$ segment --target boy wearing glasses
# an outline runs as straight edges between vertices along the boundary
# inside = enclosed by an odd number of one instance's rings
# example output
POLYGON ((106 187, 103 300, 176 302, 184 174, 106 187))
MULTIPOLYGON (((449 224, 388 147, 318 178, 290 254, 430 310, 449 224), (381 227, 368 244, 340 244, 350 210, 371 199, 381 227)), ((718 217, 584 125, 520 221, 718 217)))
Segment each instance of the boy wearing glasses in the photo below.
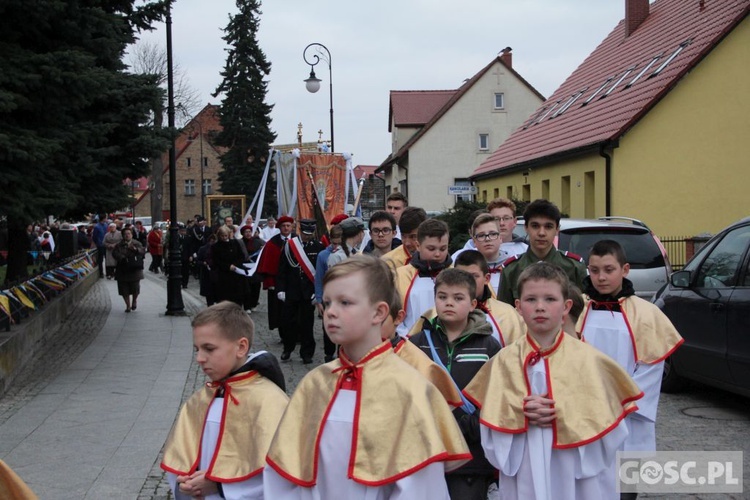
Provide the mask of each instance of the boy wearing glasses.
POLYGON ((501 243, 500 248, 500 257, 502 262, 511 257, 525 253, 528 248, 527 244, 521 241, 514 241, 513 230, 517 226, 516 210, 516 206, 511 200, 504 198, 496 198, 489 203, 487 207, 487 211, 498 219, 501 243))
POLYGON ((396 237, 396 220, 394 216, 385 211, 375 211, 372 215, 368 223, 368 227, 370 235, 370 239, 363 249, 363 253, 372 255, 379 258, 401 245, 401 240, 396 237))

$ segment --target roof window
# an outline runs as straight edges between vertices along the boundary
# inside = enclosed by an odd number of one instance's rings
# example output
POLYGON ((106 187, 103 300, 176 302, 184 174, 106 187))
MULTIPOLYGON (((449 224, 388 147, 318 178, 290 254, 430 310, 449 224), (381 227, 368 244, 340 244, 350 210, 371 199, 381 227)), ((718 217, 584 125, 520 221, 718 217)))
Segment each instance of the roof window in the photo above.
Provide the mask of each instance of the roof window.
POLYGON ((648 77, 652 78, 658 75, 677 55, 686 47, 692 43, 692 38, 679 45, 673 53, 648 77))

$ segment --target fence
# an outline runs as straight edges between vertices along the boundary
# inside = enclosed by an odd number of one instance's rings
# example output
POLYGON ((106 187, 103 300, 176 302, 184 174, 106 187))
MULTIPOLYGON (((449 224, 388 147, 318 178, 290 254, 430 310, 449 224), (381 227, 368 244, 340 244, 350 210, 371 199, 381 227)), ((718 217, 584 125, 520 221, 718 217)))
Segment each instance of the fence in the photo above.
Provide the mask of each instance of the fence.
POLYGON ((659 238, 666 251, 674 271, 682 269, 688 260, 708 241, 709 237, 705 236, 665 236, 659 238))

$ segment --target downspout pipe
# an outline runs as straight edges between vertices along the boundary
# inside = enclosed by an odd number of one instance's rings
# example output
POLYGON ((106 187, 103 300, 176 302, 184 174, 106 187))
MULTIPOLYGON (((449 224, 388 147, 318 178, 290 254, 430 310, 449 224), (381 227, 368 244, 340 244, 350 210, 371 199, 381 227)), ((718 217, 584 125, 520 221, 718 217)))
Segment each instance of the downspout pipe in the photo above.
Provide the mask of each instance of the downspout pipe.
POLYGON ((611 154, 608 152, 609 148, 609 143, 605 141, 600 148, 599 155, 605 159, 605 216, 611 216, 611 167, 612 161, 611 154))

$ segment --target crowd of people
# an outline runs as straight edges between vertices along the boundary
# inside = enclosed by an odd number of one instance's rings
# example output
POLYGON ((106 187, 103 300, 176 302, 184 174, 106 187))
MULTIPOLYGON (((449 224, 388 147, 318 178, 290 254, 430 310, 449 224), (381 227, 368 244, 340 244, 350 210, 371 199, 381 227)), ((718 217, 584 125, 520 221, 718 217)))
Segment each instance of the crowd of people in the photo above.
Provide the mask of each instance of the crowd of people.
POLYGON ((663 362, 683 341, 659 308, 635 296, 624 249, 614 240, 602 240, 592 247, 587 267, 580 257, 553 247, 562 215, 547 199, 530 202, 523 215, 529 244, 513 240, 517 209, 511 200, 497 199, 471 217, 470 241, 452 256, 448 251, 449 227, 396 193, 367 221, 342 214, 333 218, 327 239, 318 239, 315 220, 281 216, 270 232, 249 223, 238 230, 229 219, 190 256, 208 273, 216 273, 212 295, 203 291, 209 306, 192 321, 197 361, 211 381, 187 402, 166 445, 163 464, 177 498, 298 498, 585 499, 634 498, 617 492, 616 450, 654 452, 655 424, 663 362), (301 363, 310 364, 316 347, 313 331, 316 316, 322 317, 325 363, 309 372, 289 398, 279 363, 271 352, 252 352, 254 324, 247 312, 257 305, 260 287, 267 291, 269 329, 279 329, 281 362, 290 362, 298 344, 301 363))

